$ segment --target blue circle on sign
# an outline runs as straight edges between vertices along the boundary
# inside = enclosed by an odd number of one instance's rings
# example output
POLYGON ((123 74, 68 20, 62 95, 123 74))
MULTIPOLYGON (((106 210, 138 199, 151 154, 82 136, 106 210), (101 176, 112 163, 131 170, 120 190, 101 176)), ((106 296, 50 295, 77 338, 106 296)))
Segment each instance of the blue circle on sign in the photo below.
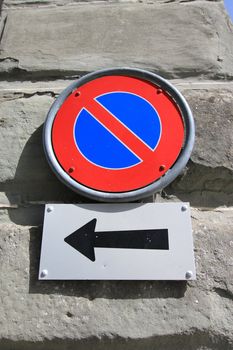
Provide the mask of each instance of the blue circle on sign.
MULTIPOLYGON (((104 168, 113 169, 122 169, 134 166, 144 161, 138 157, 135 150, 130 149, 115 135, 98 121, 88 110, 88 108, 83 108, 77 118, 74 127, 74 137, 76 145, 85 158, 96 165, 104 168)), ((149 148, 154 151, 159 142, 161 134, 161 124, 159 116, 154 107, 147 101, 138 95, 126 92, 111 92, 97 97, 95 100, 106 110, 112 114, 119 122, 123 124, 149 148)))

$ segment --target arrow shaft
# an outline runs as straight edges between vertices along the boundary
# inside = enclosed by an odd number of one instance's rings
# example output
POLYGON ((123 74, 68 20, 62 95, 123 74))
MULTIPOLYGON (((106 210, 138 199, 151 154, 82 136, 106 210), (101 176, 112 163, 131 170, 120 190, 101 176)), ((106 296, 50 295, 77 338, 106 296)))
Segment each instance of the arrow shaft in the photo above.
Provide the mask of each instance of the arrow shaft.
POLYGON ((94 247, 111 248, 116 248, 139 249, 155 249, 168 250, 169 248, 168 233, 168 229, 153 229, 151 230, 146 230, 124 231, 116 231, 96 232, 94 239, 94 247))
POLYGON ((94 262, 95 260, 95 254, 94 247, 109 248, 115 248, 138 249, 148 249, 169 250, 168 229, 161 229, 121 231, 113 231, 95 232, 95 230, 97 219, 95 218, 68 236, 64 238, 64 241, 89 259, 94 262))

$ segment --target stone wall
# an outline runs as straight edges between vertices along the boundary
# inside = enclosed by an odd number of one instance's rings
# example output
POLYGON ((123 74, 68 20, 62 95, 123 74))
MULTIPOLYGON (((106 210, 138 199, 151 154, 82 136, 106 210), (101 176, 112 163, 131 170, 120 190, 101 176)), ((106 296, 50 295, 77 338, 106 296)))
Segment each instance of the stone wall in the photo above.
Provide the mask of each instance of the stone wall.
POLYGON ((44 349, 141 349, 178 350, 233 349, 233 164, 233 26, 225 12, 222 1, 188 0, 83 1, 47 0, 5 0, 2 4, 0 31, 0 274, 0 349, 44 349), (52 173, 45 160, 41 140, 42 126, 49 108, 58 94, 71 82, 87 72, 114 66, 126 66, 144 68, 168 78, 184 95, 190 104, 196 121, 196 143, 192 157, 182 175, 160 193, 144 201, 190 201, 192 208, 192 218, 197 274, 197 281, 188 282, 128 281, 37 281, 44 204, 50 202, 89 202, 64 187, 52 173))

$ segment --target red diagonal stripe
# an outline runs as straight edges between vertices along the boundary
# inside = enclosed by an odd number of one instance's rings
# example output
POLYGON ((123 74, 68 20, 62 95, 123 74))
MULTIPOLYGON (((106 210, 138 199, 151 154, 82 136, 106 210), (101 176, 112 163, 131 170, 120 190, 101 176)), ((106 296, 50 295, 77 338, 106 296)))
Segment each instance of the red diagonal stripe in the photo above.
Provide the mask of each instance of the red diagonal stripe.
POLYGON ((125 145, 142 160, 144 160, 151 156, 153 151, 134 134, 129 129, 110 113, 97 102, 93 100, 85 105, 85 109, 92 114, 95 119, 97 120, 106 128, 125 145))

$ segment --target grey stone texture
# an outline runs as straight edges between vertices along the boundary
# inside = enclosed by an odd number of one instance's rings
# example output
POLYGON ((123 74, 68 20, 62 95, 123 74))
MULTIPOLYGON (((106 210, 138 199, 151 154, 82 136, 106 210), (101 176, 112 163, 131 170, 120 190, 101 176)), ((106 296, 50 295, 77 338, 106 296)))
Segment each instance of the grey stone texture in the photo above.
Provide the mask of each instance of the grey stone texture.
POLYGON ((184 350, 233 350, 233 116, 233 27, 223 8, 223 1, 194 0, 190 1, 177 0, 86 2, 58 0, 31 1, 23 0, 5 0, 2 5, 0 37, 0 284, 0 350, 29 350, 117 349, 184 350), (197 274, 197 280, 190 282, 130 281, 37 281, 43 218, 44 204, 49 202, 68 203, 81 203, 89 201, 72 192, 58 181, 46 162, 42 146, 42 128, 47 112, 58 94, 69 84, 84 73, 98 69, 121 65, 145 68, 168 78, 182 92, 189 103, 194 115, 196 126, 196 142, 191 159, 181 175, 169 186, 159 193, 142 201, 190 201, 192 208, 192 218, 197 274))
MULTIPOLYGON (((181 3, 190 2, 190 0, 130 0, 129 1, 125 0, 91 0, 90 1, 86 0, 32 0, 4 0, 3 7, 3 8, 26 7, 36 7, 40 6, 49 7, 62 6, 69 5, 73 5, 77 3, 93 2, 118 3, 135 3, 158 4, 177 3, 181 3)), ((222 2, 222 0, 204 0, 202 1, 213 2, 222 2)), ((192 1, 200 1, 198 0, 191 0, 192 1)))
MULTIPOLYGON (((12 206, 36 202, 45 203, 49 201, 61 202, 65 200, 76 201, 77 197, 57 180, 50 170, 45 159, 41 142, 42 136, 42 127, 47 113, 56 96, 68 83, 63 81, 58 83, 51 82, 49 87, 43 87, 44 91, 39 91, 31 85, 16 91, 2 88, 0 95, 1 106, 0 113, 0 136, 3 143, 0 160, 0 178, 2 190, 12 206)), ((180 200, 189 201, 195 207, 215 207, 221 205, 233 205, 233 135, 232 131, 233 119, 233 83, 223 84, 207 84, 193 83, 192 85, 173 82, 185 96, 193 111, 196 124, 196 142, 191 159, 184 173, 168 188, 163 191, 162 195, 166 197, 175 196, 180 200)))
POLYGON ((183 78, 189 76, 205 76, 210 78, 232 76, 233 72, 232 57, 233 53, 231 44, 232 40, 233 30, 224 13, 222 3, 212 3, 204 2, 149 4, 83 4, 50 8, 24 8, 8 10, 5 19, 1 44, 0 71, 8 77, 15 73, 22 78, 41 77, 42 74, 51 77, 72 76, 92 70, 115 66, 131 66, 149 69, 155 71, 168 78, 183 78))
POLYGON ((11 223, 1 225, 0 247, 2 252, 0 269, 2 281, 0 313, 1 335, 5 349, 16 347, 18 340, 22 345, 22 349, 29 348, 30 342, 35 342, 35 349, 77 349, 81 348, 146 349, 232 349, 232 327, 233 267, 232 249, 233 243, 231 226, 233 218, 233 210, 221 209, 213 211, 203 211, 193 208, 192 213, 196 261, 198 276, 197 282, 158 282, 140 281, 136 282, 118 281, 73 281, 67 282, 51 281, 37 282, 39 252, 41 233, 41 228, 19 226, 11 223))

